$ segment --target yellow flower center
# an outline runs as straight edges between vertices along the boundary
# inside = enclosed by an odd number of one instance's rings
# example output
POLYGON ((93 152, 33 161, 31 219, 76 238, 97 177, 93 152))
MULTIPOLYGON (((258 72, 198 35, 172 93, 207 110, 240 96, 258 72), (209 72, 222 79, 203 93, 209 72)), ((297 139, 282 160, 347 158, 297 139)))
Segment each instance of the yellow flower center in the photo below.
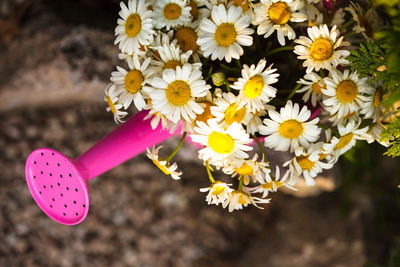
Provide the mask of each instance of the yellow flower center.
POLYGON ((177 40, 178 45, 179 45, 183 52, 187 52, 187 51, 191 50, 194 52, 198 50, 198 46, 196 42, 197 42, 198 37, 196 33, 192 28, 188 27, 180 27, 176 32, 175 37, 177 40))
POLYGON ((243 107, 239 109, 237 104, 231 104, 227 109, 225 112, 225 114, 224 119, 227 124, 231 124, 234 122, 241 123, 244 118, 246 114, 246 109, 243 107))
POLYGON ((375 108, 379 108, 380 105, 382 100, 382 88, 378 88, 375 93, 374 96, 373 101, 373 105, 375 108))
POLYGON ((253 169, 251 166, 246 163, 243 163, 241 167, 235 171, 240 175, 252 175, 254 170, 253 169))
POLYGON ((320 94, 322 93, 321 89, 326 89, 326 87, 325 83, 321 80, 321 81, 316 82, 312 84, 312 89, 315 93, 320 94), (324 84, 321 87, 320 83, 324 84))
POLYGON ((328 155, 323 153, 322 152, 319 156, 319 160, 321 160, 325 159, 328 155))
POLYGON ((333 55, 333 51, 334 47, 331 41, 327 39, 323 38, 319 38, 314 41, 311 46, 309 51, 310 53, 311 58, 316 61, 323 61, 328 59, 333 55))
POLYGON ((170 83, 166 89, 166 96, 169 102, 175 105, 180 106, 186 104, 190 99, 191 95, 191 91, 189 86, 186 82, 179 80, 177 80, 170 83))
MULTIPOLYGON (((270 190, 273 189, 273 182, 268 182, 263 184, 262 183, 261 187, 266 190, 270 190)), ((282 182, 276 181, 274 181, 275 184, 277 188, 280 188, 282 186, 282 182)))
POLYGON ((248 204, 250 200, 248 195, 242 192, 239 192, 240 195, 238 199, 238 203, 243 205, 248 204))
POLYGON ((141 20, 139 15, 135 14, 131 14, 127 19, 125 25, 125 31, 127 35, 127 36, 131 38, 136 36, 141 30, 141 20))
POLYGON ((279 127, 279 132, 282 136, 286 138, 291 139, 299 137, 302 133, 303 132, 303 128, 302 123, 296 120, 292 119, 291 119, 283 122, 279 127))
POLYGON ((313 168, 315 163, 310 160, 308 156, 299 156, 295 158, 302 169, 303 170, 309 170, 313 168))
POLYGON ((160 162, 156 160, 153 160, 153 162, 164 174, 169 175, 172 173, 169 171, 168 170, 166 167, 166 166, 160 164, 160 162))
POLYGON ((211 114, 211 109, 212 104, 208 102, 204 102, 205 105, 203 113, 197 115, 196 119, 197 121, 201 121, 205 123, 207 123, 208 120, 215 117, 211 114))
POLYGON ((346 80, 339 83, 336 89, 336 94, 339 101, 343 103, 350 103, 356 98, 357 94, 357 86, 353 81, 349 80, 346 80))
POLYGON ((114 104, 112 102, 110 97, 108 95, 106 99, 109 106, 113 114, 114 113, 115 115, 116 111, 114 104))
POLYGON ((191 7, 190 13, 194 21, 195 20, 196 20, 198 16, 199 12, 196 2, 193 1, 193 0, 189 0, 191 1, 187 4, 191 7))
POLYGON ((265 85, 263 77, 259 75, 255 75, 248 80, 244 86, 244 93, 247 98, 249 98, 253 99, 259 96, 263 90, 265 85))
POLYGON ((218 185, 214 185, 212 189, 213 189, 211 193, 214 195, 216 195, 220 194, 224 192, 226 187, 218 185))
POLYGON ((234 25, 229 23, 224 23, 220 25, 216 29, 215 33, 215 37, 216 43, 220 46, 227 47, 231 45, 235 42, 237 34, 234 25))
POLYGON ((142 85, 144 79, 141 71, 133 69, 134 70, 131 70, 126 74, 124 82, 126 90, 131 93, 134 94, 138 92, 141 89, 142 85))
POLYGON ((245 12, 249 9, 249 1, 247 0, 229 0, 229 2, 231 2, 237 7, 241 7, 244 13, 245 12))
POLYGON ((342 149, 348 145, 352 140, 354 136, 354 134, 353 133, 349 133, 341 137, 339 141, 336 145, 336 149, 342 149))
POLYGON ((228 134, 226 134, 218 132, 213 132, 209 135, 208 139, 208 143, 211 148, 212 149, 216 152, 220 154, 227 154, 232 152, 234 148, 234 141, 232 137, 228 134))
POLYGON ((272 23, 275 24, 279 25, 286 24, 290 19, 291 15, 291 11, 289 7, 286 3, 282 2, 279 2, 272 4, 268 10, 268 16, 272 23))
POLYGON ((179 17, 181 14, 181 8, 178 4, 172 3, 170 3, 166 5, 163 10, 164 16, 169 20, 173 20, 179 18, 179 17))
POLYGON ((177 65, 178 66, 182 67, 182 63, 178 61, 174 60, 169 60, 171 61, 166 62, 164 66, 164 69, 172 69, 176 70, 177 65))

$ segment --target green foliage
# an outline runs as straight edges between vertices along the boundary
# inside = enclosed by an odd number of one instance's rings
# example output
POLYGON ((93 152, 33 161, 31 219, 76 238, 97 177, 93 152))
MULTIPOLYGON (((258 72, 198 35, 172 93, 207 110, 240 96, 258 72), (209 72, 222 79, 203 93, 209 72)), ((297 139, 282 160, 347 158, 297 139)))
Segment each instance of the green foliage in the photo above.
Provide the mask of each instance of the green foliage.
POLYGON ((384 155, 392 156, 393 157, 400 156, 400 120, 398 117, 398 119, 389 124, 386 129, 382 132, 381 137, 381 141, 388 142, 389 142, 390 146, 386 152, 385 151, 384 155))
POLYGON ((388 32, 381 32, 379 36, 386 37, 378 40, 372 40, 368 42, 361 43, 359 49, 352 52, 349 58, 352 69, 357 71, 362 77, 371 77, 372 81, 376 81, 380 80, 383 82, 384 92, 386 94, 384 103, 386 106, 390 106, 396 101, 400 100, 400 92, 399 88, 400 80, 400 47, 395 43, 400 43, 400 33, 392 31, 390 35, 388 32))

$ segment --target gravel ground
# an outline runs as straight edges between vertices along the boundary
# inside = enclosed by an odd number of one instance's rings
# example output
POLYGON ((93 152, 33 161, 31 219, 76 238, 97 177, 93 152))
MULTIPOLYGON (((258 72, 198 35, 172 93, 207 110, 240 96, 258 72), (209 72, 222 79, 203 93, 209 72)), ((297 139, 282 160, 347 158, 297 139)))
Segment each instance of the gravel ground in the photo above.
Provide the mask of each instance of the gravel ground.
MULTIPOLYGON (((0 120, 7 126, 0 129, 1 164, 0 185, 0 241, 0 266, 223 266, 341 266, 361 266, 364 260, 363 247, 358 214, 346 219, 341 218, 337 203, 338 193, 327 193, 313 198, 301 199, 277 194, 264 211, 253 207, 231 214, 219 207, 208 206, 198 189, 207 185, 204 170, 195 159, 195 150, 186 144, 177 159, 185 173, 182 181, 175 181, 165 176, 143 155, 137 157, 90 182, 91 209, 86 220, 77 226, 64 226, 56 223, 45 216, 35 204, 27 188, 24 178, 24 161, 32 149, 39 147, 51 147, 74 158, 115 126, 109 114, 104 113, 104 106, 85 105, 81 104, 57 109, 35 109, 0 114, 0 120)), ((166 149, 170 149, 178 141, 174 139, 167 142, 166 149)))

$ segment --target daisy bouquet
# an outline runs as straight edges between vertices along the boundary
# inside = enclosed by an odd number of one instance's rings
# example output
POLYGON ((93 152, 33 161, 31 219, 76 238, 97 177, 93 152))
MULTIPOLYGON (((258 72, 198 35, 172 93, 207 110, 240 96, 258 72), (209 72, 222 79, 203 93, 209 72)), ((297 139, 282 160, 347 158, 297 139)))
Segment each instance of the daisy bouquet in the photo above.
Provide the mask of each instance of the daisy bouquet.
POLYGON ((112 112, 117 123, 123 123, 123 118, 135 109, 149 114, 145 117, 155 129, 161 124, 164 129, 181 134, 181 140, 175 150, 167 157, 160 156, 160 147, 148 148, 147 155, 161 171, 175 179, 180 179, 183 173, 172 160, 187 137, 199 145, 198 155, 208 174, 208 185, 199 191, 207 193, 206 200, 208 204, 221 205, 231 211, 251 205, 258 206, 270 202, 269 195, 284 186, 294 190, 298 179, 305 179, 306 184, 312 186, 315 182, 314 178, 325 169, 330 169, 338 161, 339 157, 354 146, 357 140, 380 141, 385 119, 394 112, 381 103, 387 89, 386 83, 369 74, 359 73, 350 59, 351 51, 356 51, 361 43, 369 40, 383 25, 372 11, 368 13, 358 4, 336 1, 304 0, 163 0, 154 1, 128 0, 127 4, 121 1, 115 43, 119 46, 121 63, 111 75, 111 82, 105 91, 108 111, 112 112), (290 154, 290 160, 271 167, 267 156, 266 149, 290 154), (222 173, 232 176, 230 182, 219 179, 222 173))

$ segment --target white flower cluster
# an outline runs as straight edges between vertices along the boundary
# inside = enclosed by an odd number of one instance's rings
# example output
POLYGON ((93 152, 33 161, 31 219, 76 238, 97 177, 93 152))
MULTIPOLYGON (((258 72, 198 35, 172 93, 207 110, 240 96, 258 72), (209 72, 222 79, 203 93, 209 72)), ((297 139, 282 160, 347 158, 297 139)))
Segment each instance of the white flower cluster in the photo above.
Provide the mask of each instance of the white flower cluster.
POLYGON ((206 200, 209 204, 221 205, 232 211, 251 204, 256 206, 271 201, 266 196, 284 186, 293 189, 299 177, 303 177, 308 185, 313 185, 315 177, 325 169, 331 168, 341 155, 355 145, 356 140, 378 140, 380 132, 379 119, 382 115, 382 89, 379 83, 372 84, 365 78, 360 79, 356 72, 349 72, 348 51, 338 28, 343 21, 343 9, 338 9, 329 22, 318 9, 319 0, 262 0, 258 3, 248 0, 129 0, 126 6, 122 1, 115 34, 120 51, 119 57, 125 64, 126 68, 118 67, 111 75, 111 83, 106 90, 107 111, 112 111, 116 122, 121 122, 132 104, 139 110, 149 110, 146 119, 150 119, 153 130, 159 126, 174 132, 180 126, 184 135, 176 150, 168 157, 162 160, 158 155, 160 147, 148 151, 149 158, 166 174, 178 180, 182 174, 175 163, 169 163, 188 133, 192 140, 202 145, 198 155, 206 167, 211 186, 199 190, 208 193, 206 200), (267 56, 271 51, 253 51, 264 44, 273 45, 276 40, 279 44, 275 51, 293 50, 304 67, 306 74, 297 81, 298 85, 287 97, 279 95, 277 70, 262 57, 254 58, 254 54, 267 56), (274 167, 274 173, 264 150, 266 148, 291 154, 291 160, 274 167), (227 183, 213 178, 213 168, 233 177, 235 183, 227 183), (300 36, 296 39, 296 28, 307 27, 307 36, 300 36), (297 93, 302 93, 302 102, 289 100, 297 93), (295 47, 280 47, 294 39, 295 47), (254 143, 258 144, 262 156, 254 152, 254 143), (252 50, 252 58, 242 56, 252 50), (322 128, 329 128, 322 137, 322 128), (238 184, 236 189, 232 189, 232 184, 238 184), (276 32, 276 39, 271 37, 276 32))

